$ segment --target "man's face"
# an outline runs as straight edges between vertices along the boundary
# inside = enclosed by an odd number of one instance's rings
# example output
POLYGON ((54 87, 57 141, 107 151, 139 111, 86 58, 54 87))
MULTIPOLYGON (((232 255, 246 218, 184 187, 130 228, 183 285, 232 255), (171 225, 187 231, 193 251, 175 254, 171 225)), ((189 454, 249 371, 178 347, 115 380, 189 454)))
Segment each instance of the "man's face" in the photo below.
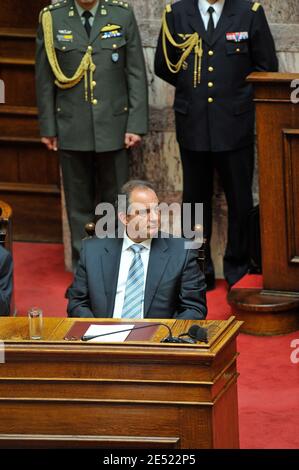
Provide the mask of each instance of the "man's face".
POLYGON ((97 2, 97 0, 76 0, 77 2, 83 9, 88 9, 86 10, 93 8, 93 7, 97 2))
POLYGON ((130 238, 135 241, 142 241, 153 237, 157 235, 160 225, 160 220, 159 201, 155 192, 148 188, 136 188, 131 192, 130 203, 128 208, 128 212, 121 220, 126 226, 127 233, 130 238))

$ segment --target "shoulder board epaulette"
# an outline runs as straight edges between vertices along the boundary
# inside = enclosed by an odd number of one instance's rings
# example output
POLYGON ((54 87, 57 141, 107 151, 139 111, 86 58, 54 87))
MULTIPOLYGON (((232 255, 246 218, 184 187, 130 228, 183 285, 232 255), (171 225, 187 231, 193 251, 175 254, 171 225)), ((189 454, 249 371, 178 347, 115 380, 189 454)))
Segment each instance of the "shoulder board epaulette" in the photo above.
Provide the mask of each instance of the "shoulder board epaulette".
POLYGON ((166 12, 169 13, 172 11, 172 5, 171 4, 167 4, 166 7, 166 12))
POLYGON ((119 0, 105 0, 105 3, 109 3, 108 4, 117 6, 127 9, 130 7, 129 3, 125 1, 119 0))
POLYGON ((255 2, 252 7, 252 11, 256 12, 259 8, 260 8, 261 4, 257 2, 255 2))
POLYGON ((62 0, 62 1, 52 4, 49 5, 45 7, 40 11, 39 18, 39 22, 41 22, 41 19, 44 12, 49 11, 54 11, 59 8, 67 6, 68 0, 62 0))

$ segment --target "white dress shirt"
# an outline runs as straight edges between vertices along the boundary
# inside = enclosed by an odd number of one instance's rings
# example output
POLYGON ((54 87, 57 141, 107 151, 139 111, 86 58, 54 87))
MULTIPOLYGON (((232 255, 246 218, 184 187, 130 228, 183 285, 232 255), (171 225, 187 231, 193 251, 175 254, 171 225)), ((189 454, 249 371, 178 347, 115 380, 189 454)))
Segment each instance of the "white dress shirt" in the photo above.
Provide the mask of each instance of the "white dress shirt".
MULTIPOLYGON (((90 26, 92 27, 93 26, 94 18, 97 12, 99 4, 99 1, 98 1, 93 8, 89 10, 92 15, 89 19, 90 26)), ((83 25, 85 25, 85 18, 82 16, 83 14, 86 10, 81 7, 75 0, 75 4, 83 25)))
MULTIPOLYGON (((126 286, 130 267, 134 257, 134 252, 130 248, 134 243, 127 235, 125 231, 124 235, 120 262, 118 279, 116 293, 114 309, 113 318, 121 318, 124 303, 126 286)), ((146 280, 149 260, 152 239, 148 239, 140 243, 144 248, 140 253, 144 268, 144 282, 143 291, 145 291, 146 280)), ((144 300, 143 298, 142 307, 142 319, 144 315, 144 300)))
POLYGON ((222 13, 224 7, 225 1, 226 0, 219 0, 215 3, 214 4, 210 4, 207 0, 198 0, 198 4, 201 16, 203 20, 205 28, 207 31, 210 15, 208 9, 211 7, 213 7, 215 11, 213 13, 214 27, 216 28, 222 13))

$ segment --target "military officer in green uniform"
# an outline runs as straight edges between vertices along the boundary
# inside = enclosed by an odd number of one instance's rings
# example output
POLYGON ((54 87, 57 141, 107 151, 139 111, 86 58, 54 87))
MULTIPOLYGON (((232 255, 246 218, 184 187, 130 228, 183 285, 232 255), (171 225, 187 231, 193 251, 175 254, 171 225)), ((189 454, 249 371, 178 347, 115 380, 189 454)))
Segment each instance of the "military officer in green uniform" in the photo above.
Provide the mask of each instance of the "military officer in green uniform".
POLYGON ((140 36, 132 8, 126 2, 115 0, 64 0, 44 8, 40 15, 40 23, 37 36, 36 71, 37 100, 39 112, 39 121, 42 140, 50 150, 58 150, 62 170, 68 216, 71 230, 73 267, 75 268, 78 258, 85 224, 94 219, 95 208, 100 193, 101 201, 113 203, 119 189, 128 178, 128 150, 138 144, 148 128, 148 105, 146 73, 140 36))

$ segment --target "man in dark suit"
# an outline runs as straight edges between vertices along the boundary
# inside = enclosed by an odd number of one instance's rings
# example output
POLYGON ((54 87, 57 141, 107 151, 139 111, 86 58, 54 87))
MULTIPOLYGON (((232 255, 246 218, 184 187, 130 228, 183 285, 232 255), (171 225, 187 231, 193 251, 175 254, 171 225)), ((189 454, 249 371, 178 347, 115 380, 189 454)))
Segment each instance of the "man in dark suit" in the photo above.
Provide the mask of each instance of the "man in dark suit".
POLYGON ((72 317, 105 317, 139 319, 144 318, 153 318, 204 319, 207 313, 205 297, 205 287, 204 277, 199 268, 197 250, 185 248, 186 239, 178 238, 163 238, 163 234, 159 232, 160 219, 158 198, 151 184, 140 181, 133 181, 126 184, 123 188, 122 194, 126 196, 127 208, 124 213, 118 209, 118 217, 125 228, 122 238, 89 239, 83 242, 80 260, 73 285, 68 289, 68 314, 72 317))
POLYGON ((253 204, 252 197, 252 183, 254 167, 254 109, 252 85, 245 80, 252 71, 277 71, 278 65, 274 43, 262 6, 258 2, 253 3, 247 0, 181 0, 166 9, 156 54, 155 63, 156 74, 176 88, 174 107, 176 115, 177 137, 180 147, 184 178, 183 202, 194 205, 197 201, 204 203, 204 235, 207 240, 206 267, 206 278, 209 288, 214 286, 214 270, 210 250, 210 243, 212 232, 212 214, 213 174, 215 167, 219 174, 228 204, 228 238, 224 261, 224 273, 229 286, 233 285, 248 271, 249 253, 248 226, 248 216, 253 204))
POLYGON ((0 316, 8 316, 10 313, 10 305, 12 293, 12 288, 13 284, 12 280, 13 276, 13 265, 12 258, 9 252, 0 245, 0 316))

